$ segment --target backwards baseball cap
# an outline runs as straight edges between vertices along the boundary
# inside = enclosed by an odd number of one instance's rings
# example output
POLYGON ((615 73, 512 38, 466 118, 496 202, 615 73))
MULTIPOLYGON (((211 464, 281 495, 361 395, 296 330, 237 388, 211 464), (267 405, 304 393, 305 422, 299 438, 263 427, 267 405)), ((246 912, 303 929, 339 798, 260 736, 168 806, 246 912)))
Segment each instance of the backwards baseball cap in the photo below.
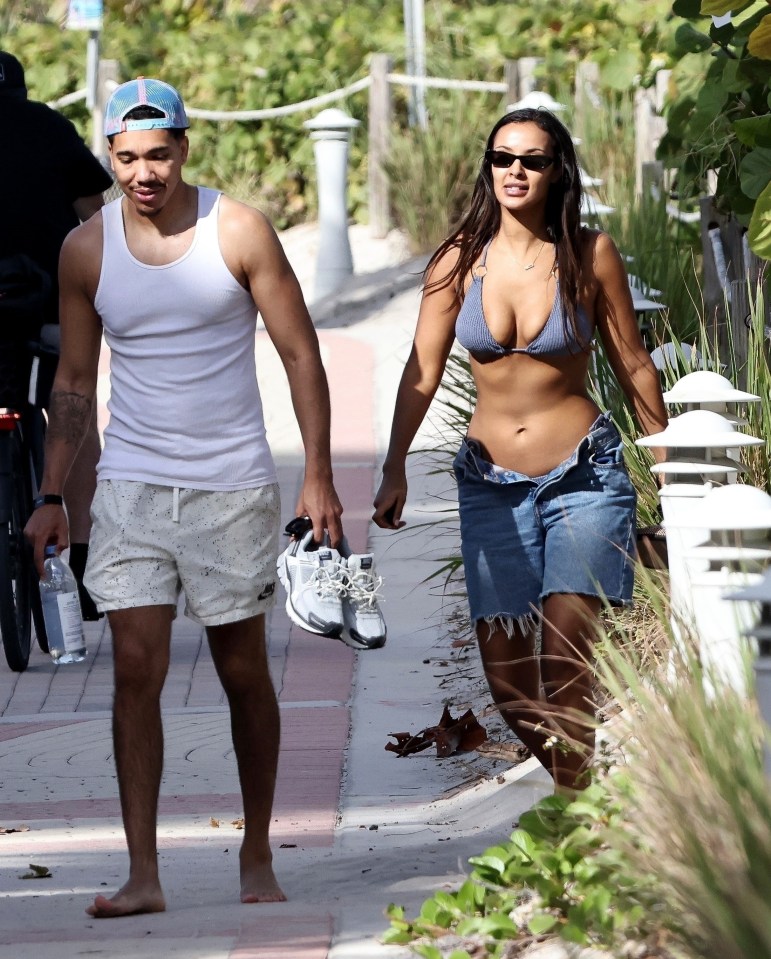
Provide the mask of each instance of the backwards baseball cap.
POLYGON ((27 94, 24 71, 20 62, 12 54, 0 50, 0 96, 12 96, 25 98, 27 94))
POLYGON ((188 129, 189 123, 181 96, 175 88, 164 82, 154 79, 140 77, 117 87, 110 97, 105 108, 104 135, 108 137, 123 132, 156 129, 188 129), (159 112, 161 116, 145 119, 124 119, 127 113, 140 106, 148 106, 159 112))

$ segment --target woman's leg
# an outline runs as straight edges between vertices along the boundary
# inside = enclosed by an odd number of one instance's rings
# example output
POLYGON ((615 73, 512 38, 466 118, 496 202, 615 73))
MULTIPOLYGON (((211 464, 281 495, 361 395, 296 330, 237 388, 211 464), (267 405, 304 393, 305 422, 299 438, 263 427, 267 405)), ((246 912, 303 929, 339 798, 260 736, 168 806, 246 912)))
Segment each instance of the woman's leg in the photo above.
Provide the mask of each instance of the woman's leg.
POLYGON ((535 649, 537 627, 533 625, 523 630, 516 621, 496 618, 490 622, 479 620, 476 627, 477 638, 487 681, 494 701, 507 725, 547 769, 551 770, 551 756, 543 745, 550 734, 547 729, 535 730, 542 721, 545 704, 539 662, 535 649))
POLYGON ((560 741, 550 752, 549 768, 558 789, 576 790, 588 785, 583 775, 594 755, 595 713, 592 690, 592 666, 596 624, 601 606, 600 599, 581 595, 553 594, 544 601, 541 658, 541 670, 549 728, 560 741))

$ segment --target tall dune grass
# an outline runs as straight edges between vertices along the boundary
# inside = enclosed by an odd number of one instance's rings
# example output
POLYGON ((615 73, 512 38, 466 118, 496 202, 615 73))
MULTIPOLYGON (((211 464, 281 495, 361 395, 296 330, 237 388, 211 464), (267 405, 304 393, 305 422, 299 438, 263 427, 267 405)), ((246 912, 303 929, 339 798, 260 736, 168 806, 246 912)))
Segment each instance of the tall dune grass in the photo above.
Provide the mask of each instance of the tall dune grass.
MULTIPOLYGON (((656 875, 670 908, 672 929, 686 954, 701 959, 754 959, 771 956, 771 786, 763 770, 763 744, 768 735, 752 697, 744 698, 722 684, 718 676, 707 675, 698 658, 698 643, 683 623, 676 643, 669 628, 669 605, 664 591, 649 579, 646 592, 657 607, 659 622, 665 625, 666 657, 649 657, 646 669, 641 670, 639 652, 606 644, 598 665, 603 682, 624 708, 623 740, 630 788, 624 790, 627 824, 617 841, 632 871, 656 875)), ((751 655, 748 648, 746 662, 749 684, 752 689, 751 655)))

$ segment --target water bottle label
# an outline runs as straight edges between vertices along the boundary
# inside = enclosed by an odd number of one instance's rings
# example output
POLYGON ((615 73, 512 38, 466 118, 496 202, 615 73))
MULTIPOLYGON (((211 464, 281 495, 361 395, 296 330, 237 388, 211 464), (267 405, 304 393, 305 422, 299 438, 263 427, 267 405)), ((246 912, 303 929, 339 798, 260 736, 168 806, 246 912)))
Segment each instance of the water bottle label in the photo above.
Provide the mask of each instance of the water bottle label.
POLYGON ((65 653, 81 651, 84 645, 81 611, 77 592, 56 595, 64 643, 65 653))

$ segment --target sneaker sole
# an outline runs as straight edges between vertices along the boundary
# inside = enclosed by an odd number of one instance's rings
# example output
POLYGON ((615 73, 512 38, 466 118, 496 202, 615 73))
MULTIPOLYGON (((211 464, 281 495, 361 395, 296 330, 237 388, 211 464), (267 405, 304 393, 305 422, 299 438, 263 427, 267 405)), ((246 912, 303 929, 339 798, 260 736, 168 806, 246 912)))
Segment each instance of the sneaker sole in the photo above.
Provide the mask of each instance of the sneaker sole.
POLYGON ((340 637, 341 641, 351 648, 360 651, 372 650, 382 648, 386 642, 385 636, 370 640, 361 640, 346 629, 340 637))
POLYGON ((304 630, 312 634, 334 639, 340 639, 343 628, 342 623, 339 627, 335 626, 325 631, 314 627, 303 619, 300 614, 296 611, 291 602, 291 581, 286 567, 286 563, 279 558, 277 565, 277 573, 287 595, 285 608, 290 620, 304 630))

